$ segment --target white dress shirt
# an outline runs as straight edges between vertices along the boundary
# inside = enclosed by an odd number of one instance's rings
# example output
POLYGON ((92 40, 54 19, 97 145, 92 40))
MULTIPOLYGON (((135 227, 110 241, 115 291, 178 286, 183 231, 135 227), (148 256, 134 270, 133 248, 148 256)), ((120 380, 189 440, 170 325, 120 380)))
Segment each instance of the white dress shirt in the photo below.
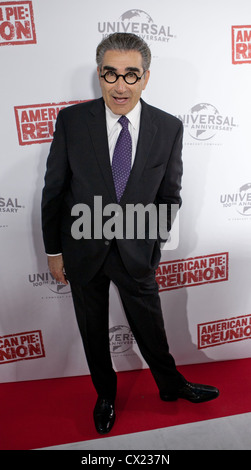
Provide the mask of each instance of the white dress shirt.
MULTIPOLYGON (((109 148, 110 158, 112 164, 112 159, 117 139, 122 128, 121 124, 118 121, 121 116, 115 114, 105 105, 106 110, 106 114, 107 132, 109 148)), ((132 141, 132 167, 134 162, 139 132, 140 123, 141 105, 140 100, 136 105, 126 116, 129 120, 129 124, 128 128, 131 135, 132 141)))

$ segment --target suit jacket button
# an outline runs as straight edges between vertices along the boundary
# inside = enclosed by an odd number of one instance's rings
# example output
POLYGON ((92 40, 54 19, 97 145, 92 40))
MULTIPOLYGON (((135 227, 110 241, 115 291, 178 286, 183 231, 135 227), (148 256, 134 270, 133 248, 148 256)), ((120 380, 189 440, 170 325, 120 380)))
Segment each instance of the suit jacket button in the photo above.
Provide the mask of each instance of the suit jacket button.
POLYGON ((109 245, 109 241, 105 241, 105 245, 109 245))

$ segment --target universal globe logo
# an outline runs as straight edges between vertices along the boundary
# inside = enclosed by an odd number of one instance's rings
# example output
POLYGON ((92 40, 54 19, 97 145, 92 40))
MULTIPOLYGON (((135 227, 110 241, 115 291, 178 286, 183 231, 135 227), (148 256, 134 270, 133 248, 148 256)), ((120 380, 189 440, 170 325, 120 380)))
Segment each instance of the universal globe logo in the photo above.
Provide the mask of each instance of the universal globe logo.
POLYGON ((236 212, 245 218, 251 218, 251 183, 249 182, 242 185, 237 192, 221 194, 220 199, 223 208, 235 208, 236 212))
POLYGON ((194 105, 191 109, 188 114, 180 115, 176 115, 183 123, 185 128, 187 128, 189 134, 194 140, 201 141, 208 141, 214 138, 217 133, 222 131, 227 132, 231 132, 236 126, 233 116, 228 116, 221 114, 217 108, 213 105, 205 102, 194 105))
POLYGON ((109 334, 110 348, 110 352, 114 354, 119 354, 124 353, 130 349, 132 348, 133 344, 135 344, 135 340, 130 328, 128 326, 122 325, 118 325, 111 328, 110 327, 109 334))
POLYGON ((49 271, 45 271, 47 272, 33 273, 32 273, 28 275, 28 280, 30 284, 33 287, 41 287, 45 286, 52 292, 59 295, 66 294, 70 294, 71 290, 69 284, 67 285, 61 283, 55 280, 52 275, 49 271))
POLYGON ((246 183, 240 187, 239 194, 240 201, 237 210, 241 215, 246 216, 251 216, 251 183, 246 183))
POLYGON ((171 27, 166 25, 162 25, 156 24, 151 16, 146 12, 142 10, 136 9, 132 9, 125 12, 119 17, 117 21, 108 21, 98 22, 98 30, 100 34, 101 32, 103 38, 115 32, 133 33, 139 36, 147 42, 162 42, 167 43, 170 39, 174 37, 171 33, 171 27))

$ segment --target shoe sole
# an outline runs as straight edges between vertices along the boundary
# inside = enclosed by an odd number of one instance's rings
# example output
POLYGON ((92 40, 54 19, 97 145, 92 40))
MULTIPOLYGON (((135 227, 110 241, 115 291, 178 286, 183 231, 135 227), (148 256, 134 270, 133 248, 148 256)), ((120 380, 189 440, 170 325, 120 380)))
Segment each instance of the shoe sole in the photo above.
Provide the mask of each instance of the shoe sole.
POLYGON ((194 399, 183 396, 182 395, 173 397, 171 396, 160 396, 161 400, 169 402, 176 401, 179 399, 183 399, 193 403, 203 403, 209 401, 211 401, 217 398, 218 398, 219 394, 218 392, 218 394, 214 394, 213 396, 204 397, 204 398, 202 397, 198 399, 194 399))

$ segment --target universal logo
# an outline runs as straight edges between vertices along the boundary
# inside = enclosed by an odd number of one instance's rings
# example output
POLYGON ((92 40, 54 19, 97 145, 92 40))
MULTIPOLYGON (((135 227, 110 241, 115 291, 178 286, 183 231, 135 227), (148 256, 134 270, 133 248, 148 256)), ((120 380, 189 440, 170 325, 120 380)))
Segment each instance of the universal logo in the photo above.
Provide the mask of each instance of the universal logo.
POLYGON ((24 208, 24 206, 20 204, 17 197, 0 197, 0 213, 11 214, 16 214, 19 210, 24 208))
POLYGON ((177 116, 183 123, 193 141, 198 141, 192 143, 186 142, 187 145, 221 145, 213 142, 215 137, 221 132, 231 133, 233 129, 237 127, 233 117, 221 114, 217 108, 213 105, 208 103, 199 103, 192 107, 189 113, 177 116))
POLYGON ((223 208, 227 210, 231 209, 235 210, 236 215, 239 214, 238 220, 244 220, 251 219, 251 183, 245 183, 240 187, 238 191, 231 193, 220 194, 220 202, 223 208))
POLYGON ((174 38, 170 26, 156 24, 153 19, 149 14, 142 10, 136 9, 132 9, 125 12, 121 15, 117 21, 108 21, 98 22, 98 32, 101 33, 103 38, 115 32, 121 32, 132 33, 136 34, 146 41, 151 43, 156 42, 160 42, 165 43, 169 42, 169 40, 174 38))
POLYGON ((109 329, 110 352, 113 354, 119 354, 124 353, 131 349, 136 342, 130 328, 128 326, 122 325, 118 325, 109 329))
POLYGON ((28 280, 31 286, 34 287, 40 287, 45 286, 52 292, 58 295, 61 295, 70 294, 71 291, 69 285, 67 285, 57 282, 49 271, 44 272, 29 274, 28 276, 28 280))

